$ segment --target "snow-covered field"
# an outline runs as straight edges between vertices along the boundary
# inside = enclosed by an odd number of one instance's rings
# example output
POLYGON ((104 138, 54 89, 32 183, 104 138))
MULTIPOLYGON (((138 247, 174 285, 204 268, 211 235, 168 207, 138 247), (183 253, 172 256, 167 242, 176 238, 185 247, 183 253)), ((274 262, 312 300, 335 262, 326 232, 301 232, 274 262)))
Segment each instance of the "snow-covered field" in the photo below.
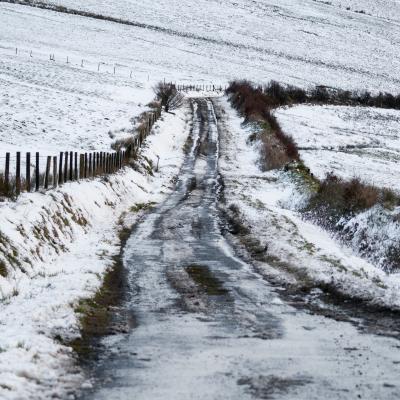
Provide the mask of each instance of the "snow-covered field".
MULTIPOLYGON (((260 1, 236 0, 205 0, 195 1, 166 0, 156 1, 123 0, 112 2, 91 0, 83 2, 76 0, 49 0, 50 3, 112 16, 150 25, 163 31, 142 28, 133 30, 140 40, 151 40, 154 50, 159 49, 166 63, 170 62, 170 55, 176 55, 169 76, 187 78, 190 73, 193 79, 203 78, 215 80, 239 77, 265 81, 272 78, 295 83, 323 83, 331 86, 360 87, 395 89, 398 82, 398 63, 387 63, 398 51, 396 43, 398 39, 400 9, 397 1, 381 1, 379 6, 368 6, 369 2, 365 0, 347 10, 343 1, 330 2, 279 0, 260 1), (359 8, 367 9, 373 16, 352 12, 359 8), (389 8, 391 13, 376 11, 389 8)), ((135 43, 136 52, 141 52, 143 44, 135 43)))
POLYGON ((102 283, 102 278, 107 269, 113 265, 113 256, 121 250, 117 231, 133 223, 140 215, 128 211, 136 204, 161 201, 172 188, 172 178, 176 175, 183 160, 183 146, 189 129, 186 106, 174 115, 166 115, 154 126, 154 134, 148 137, 143 154, 155 164, 160 155, 160 171, 153 176, 128 168, 106 179, 99 179, 84 183, 69 183, 47 195, 34 193, 22 195, 16 203, 12 202, 0 204, 0 266, 8 265, 8 276, 0 276, 0 399, 66 398, 68 389, 82 383, 83 376, 76 368, 71 349, 60 344, 55 338, 73 338, 79 335, 79 323, 74 310, 80 299, 92 296, 102 283))
POLYGON ((357 107, 319 106, 311 106, 304 105, 279 109, 275 113, 284 131, 294 138, 299 148, 301 157, 305 163, 318 178, 324 178, 329 172, 349 180, 354 177, 360 178, 367 183, 400 191, 400 176, 399 172, 400 152, 400 111, 357 107))
POLYGON ((300 85, 321 84, 345 88, 395 91, 399 85, 398 39, 400 32, 398 23, 400 12, 397 1, 374 2, 360 1, 348 11, 344 0, 328 3, 309 0, 294 1, 207 1, 150 1, 120 0, 116 2, 59 0, 56 4, 108 15, 151 26, 132 26, 0 2, 0 149, 2 153, 19 149, 24 146, 25 150, 55 152, 73 149, 106 149, 112 141, 109 131, 121 136, 131 127, 130 118, 138 114, 152 97, 151 86, 161 79, 183 82, 224 83, 235 78, 245 78, 265 82, 271 79, 300 85), (373 15, 364 15, 350 10, 363 9, 373 15), (54 54, 56 61, 49 61, 49 54, 54 54))

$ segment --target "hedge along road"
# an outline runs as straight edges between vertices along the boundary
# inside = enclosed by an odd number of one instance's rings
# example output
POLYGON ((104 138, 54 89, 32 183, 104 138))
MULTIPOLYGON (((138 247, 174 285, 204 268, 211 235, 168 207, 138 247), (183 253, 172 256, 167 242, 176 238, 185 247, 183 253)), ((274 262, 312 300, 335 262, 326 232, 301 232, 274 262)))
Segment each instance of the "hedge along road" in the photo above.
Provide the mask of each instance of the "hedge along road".
POLYGON ((104 338, 104 353, 90 367, 94 382, 93 388, 82 392, 82 399, 183 399, 314 399, 399 398, 398 378, 400 371, 397 339, 361 333, 352 325, 291 307, 276 289, 253 270, 252 266, 238 259, 221 233, 218 209, 219 194, 222 189, 218 174, 219 136, 213 101, 203 98, 193 99, 193 127, 191 135, 193 145, 186 157, 176 189, 165 202, 156 208, 135 228, 125 247, 124 262, 128 283, 123 307, 135 318, 135 326, 127 333, 104 338))

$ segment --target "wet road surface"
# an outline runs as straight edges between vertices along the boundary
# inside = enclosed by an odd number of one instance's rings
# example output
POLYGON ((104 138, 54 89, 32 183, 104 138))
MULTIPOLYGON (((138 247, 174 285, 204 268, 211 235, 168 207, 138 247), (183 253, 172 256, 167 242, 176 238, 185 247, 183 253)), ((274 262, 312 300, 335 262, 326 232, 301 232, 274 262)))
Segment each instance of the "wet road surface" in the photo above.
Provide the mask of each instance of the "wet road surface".
POLYGON ((232 249, 221 234, 218 207, 219 192, 218 159, 219 151, 218 132, 213 104, 209 99, 193 99, 194 110, 192 135, 193 145, 182 168, 176 190, 136 227, 126 245, 124 259, 129 284, 124 307, 135 319, 135 326, 128 334, 114 335, 104 339, 105 352, 92 368, 95 388, 83 394, 83 399, 174 399, 344 399, 400 399, 400 389, 397 385, 400 368, 399 342, 395 339, 359 333, 352 324, 336 321, 293 308, 279 296, 277 289, 270 285, 247 264, 236 258, 232 249))

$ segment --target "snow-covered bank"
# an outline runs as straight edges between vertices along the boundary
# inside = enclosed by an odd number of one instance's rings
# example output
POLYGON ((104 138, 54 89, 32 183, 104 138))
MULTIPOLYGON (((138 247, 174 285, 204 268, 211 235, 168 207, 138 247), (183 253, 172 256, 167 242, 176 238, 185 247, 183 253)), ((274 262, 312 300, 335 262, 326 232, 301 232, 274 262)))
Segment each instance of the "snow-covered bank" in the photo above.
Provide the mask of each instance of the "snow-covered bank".
POLYGON ((7 202, 0 205, 0 227, 1 271, 0 282, 1 297, 0 312, 0 399, 33 399, 66 397, 69 389, 75 388, 84 379, 74 365, 71 350, 57 342, 57 338, 72 338, 79 334, 79 324, 74 309, 79 299, 92 296, 101 285, 103 276, 113 262, 112 257, 119 252, 118 230, 123 222, 119 217, 137 204, 160 201, 173 186, 173 178, 178 172, 183 159, 183 147, 188 133, 190 116, 187 106, 173 114, 166 114, 157 122, 143 149, 142 166, 138 171, 128 168, 115 175, 89 182, 67 184, 57 190, 42 194, 23 194, 16 203, 7 202), (159 155, 159 172, 149 175, 149 159, 155 166, 158 159, 159 155))
POLYGON ((295 211, 295 206, 301 204, 301 195, 298 191, 295 184, 288 174, 278 171, 273 171, 262 173, 258 167, 259 149, 257 143, 251 145, 247 140, 252 131, 241 126, 242 121, 224 98, 223 105, 227 112, 220 121, 221 135, 221 150, 220 171, 224 178, 226 203, 238 206, 245 225, 249 230, 249 234, 244 233, 241 240, 254 250, 257 255, 256 265, 266 274, 277 279, 299 284, 308 288, 319 287, 329 287, 347 295, 356 297, 378 305, 396 308, 400 308, 400 274, 388 275, 374 265, 358 256, 355 252, 336 241, 326 232, 317 226, 302 219, 300 213, 295 211))
POLYGON ((364 107, 321 106, 301 105, 276 110, 275 114, 282 128, 288 135, 292 136, 298 146, 301 157, 305 163, 317 177, 323 179, 327 174, 332 172, 336 175, 345 179, 356 177, 367 183, 381 187, 386 187, 400 192, 400 175, 397 170, 400 158, 400 111, 379 109, 364 107))

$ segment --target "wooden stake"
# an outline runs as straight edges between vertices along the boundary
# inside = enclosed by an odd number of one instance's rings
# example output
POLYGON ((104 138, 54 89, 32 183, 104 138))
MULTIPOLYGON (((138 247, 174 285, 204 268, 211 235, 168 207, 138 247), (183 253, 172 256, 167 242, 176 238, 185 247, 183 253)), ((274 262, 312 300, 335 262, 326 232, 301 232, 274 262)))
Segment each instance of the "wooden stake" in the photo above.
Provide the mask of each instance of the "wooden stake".
POLYGON ((63 184, 63 152, 60 152, 59 157, 59 167, 58 180, 58 184, 61 185, 63 184))
POLYGON ((21 154, 22 153, 18 152, 16 154, 16 194, 17 196, 20 194, 21 190, 21 154))
POLYGON ((47 160, 46 167, 45 178, 44 187, 47 191, 49 183, 49 178, 51 162, 51 156, 47 156, 47 160))
POLYGON ((57 187, 57 156, 53 156, 53 187, 57 187))
POLYGON ((30 192, 31 190, 31 156, 30 152, 27 152, 26 155, 26 188, 27 192, 30 192))
POLYGON ((68 159, 69 153, 67 152, 65 152, 65 156, 64 169, 64 182, 65 184, 68 180, 68 159))
POLYGON ((36 152, 35 172, 35 191, 39 191, 40 181, 40 167, 39 152, 36 152))
POLYGON ((72 181, 73 179, 73 153, 74 152, 70 151, 69 160, 69 180, 72 181))

